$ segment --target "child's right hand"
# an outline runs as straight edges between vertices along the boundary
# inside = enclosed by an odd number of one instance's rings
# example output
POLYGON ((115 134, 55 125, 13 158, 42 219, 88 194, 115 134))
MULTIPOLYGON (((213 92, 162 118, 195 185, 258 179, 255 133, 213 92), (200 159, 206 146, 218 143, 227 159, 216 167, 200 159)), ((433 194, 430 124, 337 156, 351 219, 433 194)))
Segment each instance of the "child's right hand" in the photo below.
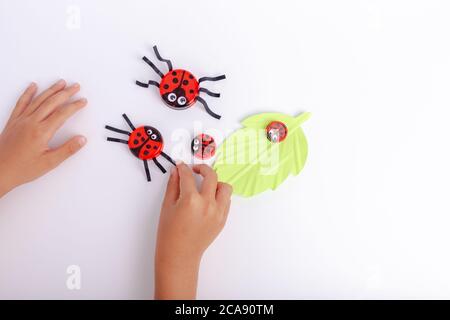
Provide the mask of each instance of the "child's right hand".
POLYGON ((173 171, 170 176, 164 201, 162 206, 159 225, 155 262, 156 266, 155 293, 155 299, 194 299, 196 295, 198 269, 203 253, 219 234, 225 225, 230 207, 231 201, 232 187, 226 183, 218 182, 216 173, 208 165, 200 165, 194 166, 192 171, 186 164, 180 163, 173 171), (200 190, 197 189, 193 173, 200 174, 203 178, 200 190))
POLYGON ((3 131, 0 135, 0 197, 18 186, 36 179, 56 167, 62 162, 82 148, 86 142, 86 138, 82 136, 74 137, 56 149, 50 149, 48 143, 59 128, 63 125, 65 121, 87 104, 87 99, 80 99, 72 102, 68 101, 81 89, 78 84, 67 87, 65 81, 61 80, 35 98, 34 97, 37 91, 37 86, 33 83, 28 87, 18 101, 3 131))

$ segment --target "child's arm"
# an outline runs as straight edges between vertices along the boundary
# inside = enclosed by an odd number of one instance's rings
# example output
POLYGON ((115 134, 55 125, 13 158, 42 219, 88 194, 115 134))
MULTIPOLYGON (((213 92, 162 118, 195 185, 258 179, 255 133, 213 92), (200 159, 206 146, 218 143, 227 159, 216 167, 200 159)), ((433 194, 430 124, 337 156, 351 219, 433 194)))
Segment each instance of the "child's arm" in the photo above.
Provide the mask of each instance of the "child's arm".
POLYGON ((216 173, 207 165, 198 165, 193 167, 193 171, 203 177, 203 181, 200 190, 197 189, 192 170, 186 164, 180 163, 171 173, 161 211, 158 233, 155 262, 155 299, 195 299, 199 267, 202 256, 205 251, 223 229, 230 209, 232 189, 230 185, 218 182, 216 173))
POLYGON ((0 198, 13 189, 18 186, 36 179, 53 169, 66 159, 78 151, 86 142, 86 138, 81 136, 74 137, 61 146, 55 149, 50 149, 48 143, 55 133, 64 123, 71 116, 87 104, 86 98, 74 101, 69 101, 80 89, 78 83, 67 88, 65 81, 61 80, 36 97, 37 85, 33 83, 29 86, 19 99, 3 131, 0 135, 0 198))

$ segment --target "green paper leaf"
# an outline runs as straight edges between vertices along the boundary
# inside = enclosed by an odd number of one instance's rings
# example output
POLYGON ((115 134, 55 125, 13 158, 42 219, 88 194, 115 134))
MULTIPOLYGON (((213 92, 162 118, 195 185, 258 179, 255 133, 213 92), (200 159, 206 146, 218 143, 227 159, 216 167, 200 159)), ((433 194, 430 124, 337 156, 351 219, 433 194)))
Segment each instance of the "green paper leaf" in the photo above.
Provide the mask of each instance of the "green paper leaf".
POLYGON ((278 113, 267 113, 251 116, 242 122, 244 128, 236 131, 222 144, 218 150, 214 168, 218 175, 220 181, 228 183, 233 186, 234 193, 247 197, 253 196, 269 189, 275 190, 289 175, 298 175, 303 168, 307 158, 308 150, 307 140, 300 125, 310 117, 310 113, 303 113, 296 117, 278 113), (273 121, 279 121, 285 124, 288 129, 287 138, 279 143, 272 143, 267 139, 266 130, 267 125, 273 121))

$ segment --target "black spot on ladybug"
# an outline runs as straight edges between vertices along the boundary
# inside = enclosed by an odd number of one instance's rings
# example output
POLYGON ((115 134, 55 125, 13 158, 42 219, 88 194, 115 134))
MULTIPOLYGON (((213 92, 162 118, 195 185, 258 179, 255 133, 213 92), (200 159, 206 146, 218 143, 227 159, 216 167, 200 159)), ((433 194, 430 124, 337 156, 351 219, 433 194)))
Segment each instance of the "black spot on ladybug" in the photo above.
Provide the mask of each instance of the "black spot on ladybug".
POLYGON ((175 84, 176 84, 180 81, 176 78, 173 78, 172 82, 175 84))
POLYGON ((172 73, 173 76, 176 76, 177 74, 176 70, 175 72, 174 70, 172 73))
POLYGON ((190 74, 189 77, 191 79, 193 79, 194 78, 192 74, 190 74))
POLYGON ((141 139, 142 143, 143 142, 146 140, 143 136, 141 139))
POLYGON ((146 145, 146 148, 149 149, 152 147, 150 145, 146 145))
POLYGON ((150 153, 148 151, 144 151, 144 155, 146 156, 150 153))
POLYGON ((167 89, 165 90, 169 89, 169 85, 167 84, 166 83, 163 87, 165 88, 163 89, 167 89))
POLYGON ((192 88, 189 92, 191 93, 189 94, 193 94, 194 92, 194 90, 192 88))
POLYGON ((159 148, 156 146, 153 147, 155 150, 159 148))
POLYGON ((133 142, 133 144, 138 144, 139 142, 136 138, 133 142))
POLYGON ((188 80, 184 80, 183 82, 183 86, 184 84, 185 86, 189 84, 189 81, 188 80))
POLYGON ((140 137, 141 137, 141 133, 137 133, 137 136, 140 137))

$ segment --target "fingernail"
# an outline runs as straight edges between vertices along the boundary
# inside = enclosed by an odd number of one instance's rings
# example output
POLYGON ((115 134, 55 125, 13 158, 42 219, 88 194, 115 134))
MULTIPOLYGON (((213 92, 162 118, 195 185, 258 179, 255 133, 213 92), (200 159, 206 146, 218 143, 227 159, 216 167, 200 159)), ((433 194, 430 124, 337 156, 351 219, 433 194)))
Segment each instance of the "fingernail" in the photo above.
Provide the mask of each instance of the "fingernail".
POLYGON ((85 98, 81 98, 80 101, 82 103, 87 104, 88 100, 85 98))
POLYGON ((76 83, 71 86, 74 88, 80 88, 80 84, 78 83, 76 83))
POLYGON ((181 165, 185 163, 181 160, 177 160, 176 163, 177 167, 179 165, 181 165))
POLYGON ((61 79, 57 81, 56 84, 57 85, 61 85, 65 84, 65 80, 63 79, 61 79))
POLYGON ((31 88, 32 88, 36 87, 36 83, 35 82, 31 82, 29 86, 31 88))
POLYGON ((81 147, 83 146, 87 143, 87 139, 84 137, 79 137, 78 140, 78 142, 81 147))

